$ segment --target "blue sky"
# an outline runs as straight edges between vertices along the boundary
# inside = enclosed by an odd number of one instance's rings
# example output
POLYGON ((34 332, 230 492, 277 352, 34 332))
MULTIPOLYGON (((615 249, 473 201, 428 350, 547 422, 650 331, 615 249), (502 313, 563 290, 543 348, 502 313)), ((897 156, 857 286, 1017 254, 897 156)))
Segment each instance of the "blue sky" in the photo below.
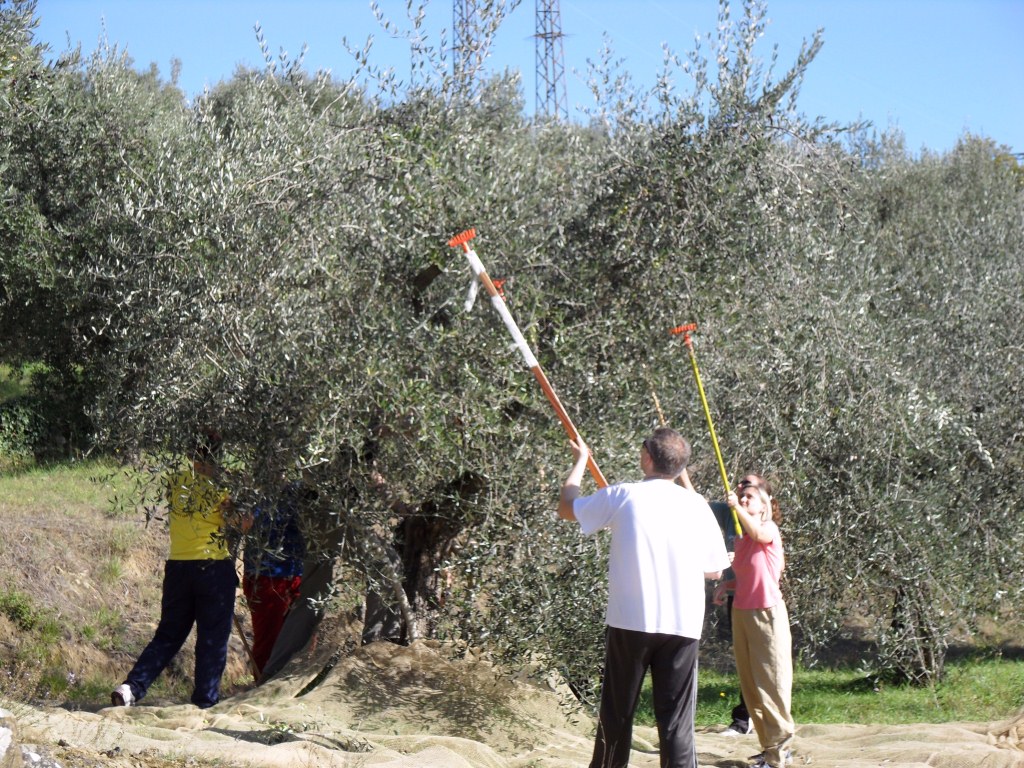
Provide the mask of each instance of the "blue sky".
MULTIPOLYGON (((1024 0, 767 0, 768 30, 756 49, 766 63, 778 43, 780 69, 792 62, 802 42, 823 26, 825 44, 805 78, 798 107, 806 115, 844 122, 867 119, 880 131, 894 126, 904 132, 908 150, 949 151, 965 131, 991 138, 1019 153, 1024 152, 1024 0)), ((328 69, 341 80, 355 68, 341 38, 359 47, 374 35, 373 60, 402 74, 409 60, 407 44, 389 39, 376 21, 366 0, 37 0, 38 41, 49 43, 54 54, 80 42, 85 53, 95 50, 102 37, 127 52, 141 70, 153 63, 169 78, 172 58, 181 60, 180 86, 191 96, 230 77, 238 65, 263 66, 253 26, 259 22, 271 52, 295 57, 306 44, 305 69, 328 69)), ((597 59, 606 33, 617 56, 638 84, 651 85, 661 68, 663 42, 682 55, 691 50, 698 34, 706 41, 717 22, 718 0, 560 0, 569 107, 593 105, 584 83, 587 59, 597 59)), ((536 84, 534 40, 535 0, 524 0, 498 32, 489 66, 521 70, 528 108, 533 108, 536 84)), ((436 46, 442 28, 452 27, 452 2, 432 0, 427 5, 427 30, 436 46)), ((378 0, 385 13, 407 28, 404 0, 378 0)), ((741 13, 741 2, 733 0, 733 14, 741 13)))

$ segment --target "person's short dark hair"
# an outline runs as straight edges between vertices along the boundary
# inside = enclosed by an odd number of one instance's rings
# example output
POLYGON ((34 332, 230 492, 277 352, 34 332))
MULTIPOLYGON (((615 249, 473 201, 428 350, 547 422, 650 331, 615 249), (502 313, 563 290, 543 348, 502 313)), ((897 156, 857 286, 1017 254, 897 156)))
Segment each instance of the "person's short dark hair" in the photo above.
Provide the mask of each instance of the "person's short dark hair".
POLYGON ((681 474, 688 464, 691 454, 691 448, 688 442, 676 431, 666 426, 655 430, 651 436, 644 441, 643 445, 652 461, 653 467, 656 473, 674 478, 681 474))
POLYGON ((212 429, 204 429, 198 434, 193 448, 194 458, 205 463, 215 463, 219 458, 223 442, 220 433, 212 429))
POLYGON ((770 496, 774 495, 770 481, 766 478, 754 473, 748 473, 737 483, 737 491, 741 490, 747 487, 754 487, 765 491, 770 496))

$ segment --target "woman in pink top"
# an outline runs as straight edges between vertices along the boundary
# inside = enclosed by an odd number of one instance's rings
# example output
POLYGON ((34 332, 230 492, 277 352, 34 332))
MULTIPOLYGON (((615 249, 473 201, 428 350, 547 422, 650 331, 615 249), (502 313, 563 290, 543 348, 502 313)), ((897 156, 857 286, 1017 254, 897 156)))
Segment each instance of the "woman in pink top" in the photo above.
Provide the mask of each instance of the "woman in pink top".
POLYGON ((780 768, 790 761, 790 745, 796 728, 791 713, 792 667, 792 640, 787 610, 779 585, 785 563, 782 541, 778 525, 781 515, 768 483, 763 477, 752 474, 741 479, 736 493, 730 493, 728 499, 743 529, 743 535, 735 539, 733 569, 736 580, 718 585, 714 602, 724 602, 726 591, 735 590, 732 613, 734 651, 743 699, 746 703, 763 752, 755 758, 754 765, 780 768))

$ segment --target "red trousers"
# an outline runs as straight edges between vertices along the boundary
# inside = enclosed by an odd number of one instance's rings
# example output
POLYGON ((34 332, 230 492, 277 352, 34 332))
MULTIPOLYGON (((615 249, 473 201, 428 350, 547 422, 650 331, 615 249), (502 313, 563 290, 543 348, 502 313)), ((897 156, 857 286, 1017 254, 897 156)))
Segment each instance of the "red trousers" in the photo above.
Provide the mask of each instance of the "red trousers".
POLYGON ((243 592, 250 610, 253 629, 253 656, 256 667, 262 672, 282 627, 287 613, 293 602, 298 599, 301 580, 300 576, 279 578, 250 576, 243 579, 243 592))

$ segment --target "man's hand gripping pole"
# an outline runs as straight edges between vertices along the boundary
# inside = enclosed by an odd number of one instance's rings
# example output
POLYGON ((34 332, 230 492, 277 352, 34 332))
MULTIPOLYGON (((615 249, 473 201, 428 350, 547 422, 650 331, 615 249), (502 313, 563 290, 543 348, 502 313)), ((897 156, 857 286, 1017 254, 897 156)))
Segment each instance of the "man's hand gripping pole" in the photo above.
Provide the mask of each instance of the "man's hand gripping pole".
MULTIPOLYGON (((448 243, 450 247, 461 247, 477 280, 483 285, 490 298, 492 304, 500 316, 521 354, 527 366, 531 371, 556 413, 570 439, 577 443, 581 441, 580 436, 518 327, 511 315, 498 289, 487 273, 481 261, 469 243, 476 235, 475 229, 469 229, 450 239, 448 243)), ((591 454, 587 465, 590 473, 599 488, 608 485, 606 480, 591 454)))
MULTIPOLYGON (((673 335, 682 335, 684 343, 687 347, 697 387, 706 418, 712 443, 717 460, 726 496, 727 498, 731 490, 724 462, 717 438, 704 389, 698 367, 690 333, 698 328, 696 323, 677 326, 669 331, 673 335)), ((736 535, 741 536, 743 531, 734 508, 732 514, 736 535)))

